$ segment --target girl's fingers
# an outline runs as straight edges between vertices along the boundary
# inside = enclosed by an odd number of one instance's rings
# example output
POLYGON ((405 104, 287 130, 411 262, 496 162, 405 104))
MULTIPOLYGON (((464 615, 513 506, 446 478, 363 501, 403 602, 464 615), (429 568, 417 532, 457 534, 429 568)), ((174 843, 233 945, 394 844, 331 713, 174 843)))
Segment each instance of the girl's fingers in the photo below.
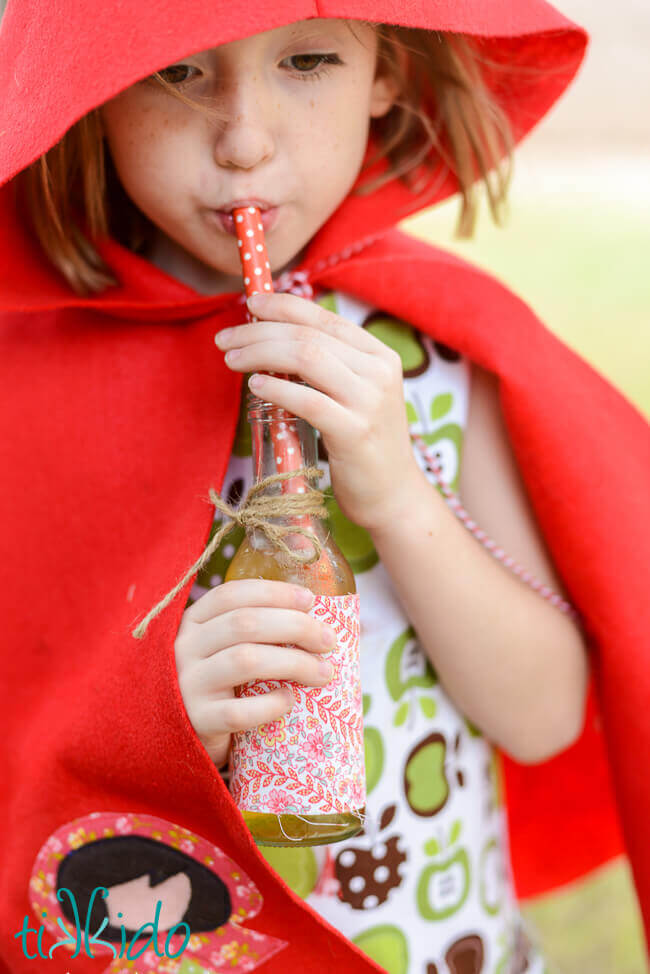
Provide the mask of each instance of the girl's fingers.
POLYGON ((204 704, 197 719, 197 726, 200 727, 199 735, 204 742, 212 738, 218 738, 222 735, 245 730, 280 719, 291 710, 295 702, 293 695, 289 689, 281 688, 259 695, 242 698, 229 698, 204 704))
POLYGON ((192 632, 193 658, 206 657, 242 643, 292 644, 315 653, 321 653, 333 649, 336 641, 334 630, 326 624, 300 611, 275 607, 263 607, 256 606, 235 609, 206 622, 192 632))
POLYGON ((299 376, 311 385, 345 407, 351 407, 364 400, 364 392, 367 387, 367 381, 355 372, 322 344, 305 342, 292 343, 285 340, 260 342, 234 350, 226 354, 226 364, 235 371, 248 372, 258 371, 286 373, 299 376))
POLYGON ((203 694, 228 690, 252 681, 267 680, 280 680, 294 682, 304 686, 324 687, 329 681, 333 672, 331 664, 318 653, 310 653, 298 648, 256 643, 242 643, 216 653, 196 666, 196 679, 200 681, 199 691, 203 694))
MULTIPOLYGON (((327 352, 349 368, 353 372, 361 377, 372 378, 377 368, 377 355, 361 349, 347 340, 343 340, 329 334, 302 325, 264 321, 228 329, 214 337, 219 348, 225 352, 236 349, 256 347, 264 343, 269 343, 276 347, 281 345, 306 346, 302 353, 307 360, 316 359, 327 352)), ((353 335, 360 330, 357 326, 351 326, 353 335)), ((235 362, 229 355, 228 362, 235 366, 235 362)))
MULTIPOLYGON (((317 303, 293 294, 280 292, 267 295, 260 295, 254 314, 259 320, 290 322, 317 330, 340 340, 368 354, 382 354, 382 349, 391 352, 384 344, 363 328, 322 307, 317 303)), ((248 324, 239 327, 248 328, 248 324)))
POLYGON ((256 579, 227 581, 210 590, 198 599, 184 614, 183 619, 196 623, 204 623, 223 613, 249 606, 264 606, 308 611, 315 599, 308 589, 286 582, 256 579))
POLYGON ((255 395, 269 401, 295 415, 304 419, 326 437, 334 439, 343 435, 355 436, 356 432, 353 428, 350 433, 352 416, 350 410, 336 402, 323 393, 302 384, 272 376, 255 374, 249 381, 249 386, 255 395))

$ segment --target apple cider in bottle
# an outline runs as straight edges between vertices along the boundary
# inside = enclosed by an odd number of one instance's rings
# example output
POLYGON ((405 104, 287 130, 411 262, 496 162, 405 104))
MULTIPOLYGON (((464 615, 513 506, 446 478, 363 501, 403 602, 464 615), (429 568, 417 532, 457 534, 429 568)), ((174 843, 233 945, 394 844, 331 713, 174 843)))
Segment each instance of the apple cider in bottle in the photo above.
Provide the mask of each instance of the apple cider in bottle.
MULTIPOLYGON (((353 572, 327 530, 326 521, 312 514, 269 518, 273 524, 299 528, 305 533, 288 533, 282 538, 289 548, 299 552, 302 561, 293 560, 258 528, 249 528, 226 573, 225 581, 249 578, 279 580, 305 586, 317 596, 310 613, 335 628, 338 645, 327 657, 333 665, 333 679, 323 688, 310 688, 283 681, 263 681, 238 688, 238 696, 259 693, 284 685, 290 688, 295 698, 294 708, 280 720, 233 735, 231 753, 231 791, 257 844, 277 846, 316 845, 344 840, 361 830, 365 800, 365 778, 359 654, 359 606, 353 572), (319 557, 308 562, 316 553, 309 537, 317 538, 322 547, 319 557)), ((285 410, 249 395, 249 420, 251 425, 255 484, 277 473, 316 467, 316 432, 305 420, 291 416, 285 410)), ((307 492, 312 485, 298 472, 296 476, 264 487, 265 496, 286 497, 307 492)))

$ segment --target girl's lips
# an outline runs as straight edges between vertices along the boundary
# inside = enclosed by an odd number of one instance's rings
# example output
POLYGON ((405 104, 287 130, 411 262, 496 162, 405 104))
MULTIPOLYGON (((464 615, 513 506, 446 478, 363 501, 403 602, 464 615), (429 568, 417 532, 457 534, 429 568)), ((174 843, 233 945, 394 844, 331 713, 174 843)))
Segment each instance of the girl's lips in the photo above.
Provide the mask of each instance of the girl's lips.
MULTIPOLYGON (((233 217, 231 212, 213 210, 209 211, 214 217, 219 226, 228 233, 234 236, 236 235, 233 217)), ((261 222, 265 233, 270 232, 275 226, 278 217, 279 207, 273 207, 265 211, 261 212, 261 222)))

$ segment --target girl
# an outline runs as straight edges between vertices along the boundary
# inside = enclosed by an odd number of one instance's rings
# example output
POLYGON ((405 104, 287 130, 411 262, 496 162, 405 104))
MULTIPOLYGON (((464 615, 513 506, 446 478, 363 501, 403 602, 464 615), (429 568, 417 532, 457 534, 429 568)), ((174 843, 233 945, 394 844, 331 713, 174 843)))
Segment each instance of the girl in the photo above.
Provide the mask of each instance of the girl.
MULTIPOLYGON (((9 889, 0 935, 13 972, 33 970, 14 934, 31 908, 40 923, 42 901, 26 896, 32 863, 45 840, 82 815, 161 816, 181 844, 187 828, 217 847, 254 882, 262 899, 259 928, 284 943, 276 957, 256 955, 254 938, 202 964, 286 971, 383 969, 403 973, 543 971, 544 961, 525 936, 516 904, 494 758, 497 748, 507 755, 510 832, 518 890, 527 895, 571 878, 621 850, 593 711, 585 722, 588 641, 599 649, 603 697, 626 835, 640 890, 650 893, 647 854, 635 826, 648 808, 624 740, 649 743, 640 662, 629 649, 646 637, 639 612, 647 448, 646 427, 620 397, 542 329, 524 305, 486 276, 391 229, 398 220, 460 190, 463 231, 475 217, 474 181, 482 175, 496 217, 505 198, 504 156, 561 94, 580 64, 586 36, 541 0, 511 10, 507 4, 440 4, 406 12, 388 0, 336 9, 231 5, 226 16, 208 4, 139 3, 137 11, 92 10, 13 0, 3 21, 0 168, 3 246, 2 311, 6 477, 6 625, 22 652, 3 661, 8 723, 6 828, 9 889), (142 645, 129 638, 132 624, 193 561, 210 530, 209 484, 232 500, 246 492, 250 461, 236 427, 244 373, 252 390, 318 427, 332 491, 331 528, 353 561, 362 607, 368 798, 365 834, 327 851, 257 852, 219 774, 233 731, 272 722, 279 743, 289 703, 283 691, 237 700, 233 688, 255 677, 325 686, 332 675, 319 661, 332 639, 309 615, 303 592, 285 583, 250 580, 220 584, 237 540, 229 537, 192 590, 154 621, 142 645), (230 209, 248 202, 261 206, 277 291, 248 305, 259 323, 246 324, 230 209), (434 486, 458 485, 470 514, 529 574, 488 553, 446 507, 434 486), (36 601, 23 583, 37 549, 54 569, 36 601), (268 371, 298 375, 307 385, 259 375, 268 371), (639 494, 619 499, 612 474, 639 494), (45 533, 34 515, 47 504, 45 533), (582 403, 599 415, 596 433, 582 403)), ((142 915, 138 876, 125 897, 130 931, 142 915)), ((58 951, 47 970, 96 970, 82 955, 67 962, 58 951)), ((39 896, 56 898, 61 879, 35 872, 39 896)), ((184 962, 148 956, 156 970, 175 970, 184 962)), ((98 828, 84 854, 111 836, 98 828)))

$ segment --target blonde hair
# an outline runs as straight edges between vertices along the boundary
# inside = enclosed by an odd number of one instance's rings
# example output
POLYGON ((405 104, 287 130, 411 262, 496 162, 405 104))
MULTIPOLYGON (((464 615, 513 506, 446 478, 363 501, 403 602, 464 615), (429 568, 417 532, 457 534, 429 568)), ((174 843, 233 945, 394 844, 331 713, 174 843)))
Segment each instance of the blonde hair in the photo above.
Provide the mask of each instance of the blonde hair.
MULTIPOLYGON (((435 195, 428 158, 433 146, 443 164, 439 174, 442 183, 450 171, 456 176, 462 198, 457 230, 458 236, 472 236, 477 214, 477 181, 485 187, 489 208, 496 223, 501 223, 511 173, 512 139, 508 120, 483 82, 480 57, 467 38, 457 35, 355 21, 372 27, 378 34, 378 64, 393 78, 400 93, 387 115, 370 120, 378 151, 366 164, 366 170, 384 156, 388 163, 386 171, 371 182, 365 182, 354 192, 365 196, 396 177, 415 193, 427 189, 435 195), (435 101, 430 115, 423 103, 422 93, 432 89, 435 101)), ((17 188, 38 239, 47 257, 78 294, 98 293, 118 281, 90 241, 109 233, 136 253, 146 247, 155 228, 124 193, 102 138, 99 108, 77 121, 57 144, 17 176, 17 188)), ((198 108, 156 73, 153 78, 178 98, 198 108)))

